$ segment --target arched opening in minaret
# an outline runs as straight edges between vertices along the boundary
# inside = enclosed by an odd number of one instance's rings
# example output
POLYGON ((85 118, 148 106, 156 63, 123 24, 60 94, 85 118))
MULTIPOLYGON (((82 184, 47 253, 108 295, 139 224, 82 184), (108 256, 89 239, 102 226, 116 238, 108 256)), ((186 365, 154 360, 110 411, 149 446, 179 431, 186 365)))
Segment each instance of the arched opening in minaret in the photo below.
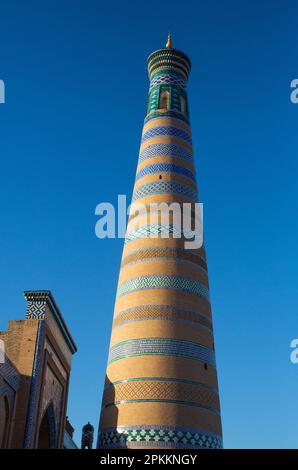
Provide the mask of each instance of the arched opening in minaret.
POLYGON ((164 90, 160 93, 159 104, 159 109, 165 111, 169 110, 170 94, 168 90, 164 90))

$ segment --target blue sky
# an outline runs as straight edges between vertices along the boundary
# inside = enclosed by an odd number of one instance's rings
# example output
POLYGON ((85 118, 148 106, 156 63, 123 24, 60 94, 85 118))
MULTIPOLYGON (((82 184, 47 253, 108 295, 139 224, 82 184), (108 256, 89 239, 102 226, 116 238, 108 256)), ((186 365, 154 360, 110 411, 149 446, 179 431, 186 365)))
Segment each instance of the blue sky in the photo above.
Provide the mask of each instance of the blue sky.
POLYGON ((131 196, 147 97, 146 57, 150 52, 164 46, 168 29, 172 33, 174 46, 190 55, 193 67, 189 83, 190 110, 201 200, 204 204, 204 221, 215 329, 225 448, 298 447, 297 407, 298 366, 290 363, 290 341, 298 336, 297 309, 298 256, 297 251, 297 178, 298 174, 297 147, 298 106, 290 102, 290 81, 297 77, 298 2, 269 0, 248 2, 241 0, 119 2, 48 0, 27 2, 11 0, 0 4, 0 77, 6 84, 6 103, 0 106, 1 276, 0 330, 6 329, 8 320, 24 318, 25 302, 21 293, 27 289, 51 289, 79 347, 73 363, 68 412, 79 442, 82 425, 89 421, 97 428, 108 348, 113 308, 123 240, 100 240, 95 237, 95 206, 102 201, 116 202, 118 193, 131 196))

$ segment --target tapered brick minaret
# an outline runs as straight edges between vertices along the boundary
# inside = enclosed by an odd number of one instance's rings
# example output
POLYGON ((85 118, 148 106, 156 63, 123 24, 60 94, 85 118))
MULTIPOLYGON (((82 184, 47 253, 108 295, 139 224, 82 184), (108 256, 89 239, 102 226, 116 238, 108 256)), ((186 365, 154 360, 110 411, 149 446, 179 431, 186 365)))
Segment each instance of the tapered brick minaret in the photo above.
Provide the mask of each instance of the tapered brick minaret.
MULTIPOLYGON (((171 223, 166 226, 157 218, 148 224, 146 217, 139 216, 140 227, 136 229, 133 224, 136 220, 131 216, 128 225, 119 279, 99 430, 98 447, 103 448, 202 448, 220 448, 222 444, 220 411, 206 261, 204 248, 185 249, 185 239, 175 238, 175 225, 171 223), (170 236, 162 236, 168 231, 170 236)), ((187 56, 182 52, 173 48, 170 36, 166 48, 152 53, 148 59, 150 86, 147 110, 143 131, 133 197, 133 201, 148 205, 154 202, 179 203, 188 202, 193 204, 198 200, 186 87, 191 64, 187 56)))

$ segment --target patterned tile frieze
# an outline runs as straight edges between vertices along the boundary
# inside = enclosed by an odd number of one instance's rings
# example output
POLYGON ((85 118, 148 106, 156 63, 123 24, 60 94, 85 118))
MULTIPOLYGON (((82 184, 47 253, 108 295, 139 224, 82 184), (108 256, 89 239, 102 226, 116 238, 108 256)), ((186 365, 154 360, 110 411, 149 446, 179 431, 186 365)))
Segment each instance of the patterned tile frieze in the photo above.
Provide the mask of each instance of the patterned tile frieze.
POLYGON ((182 248, 172 247, 150 247, 146 248, 142 248, 134 251, 123 257, 121 265, 122 268, 132 263, 140 261, 150 260, 150 261, 163 259, 168 260, 175 260, 173 261, 183 260, 197 265, 205 271, 207 271, 207 266, 206 262, 203 257, 188 250, 182 248))
POLYGON ((153 174, 168 173, 175 173, 181 175, 182 175, 194 181, 195 181, 195 177, 192 171, 184 167, 177 165, 173 163, 155 163, 157 164, 152 164, 144 167, 137 173, 136 177, 136 181, 145 176, 153 174))
POLYGON ((139 157, 139 163, 142 163, 144 160, 162 156, 169 156, 183 159, 188 161, 193 162, 193 155, 191 151, 182 146, 175 143, 167 142, 160 142, 162 143, 157 143, 149 145, 140 152, 139 157))
POLYGON ((214 351, 200 344, 190 341, 182 340, 178 340, 170 338, 139 338, 120 342, 111 347, 109 355, 108 364, 128 357, 135 356, 155 355, 168 356, 175 356, 188 358, 199 361, 206 362, 215 368, 215 356, 214 351))
POLYGON ((149 129, 143 134, 141 143, 142 142, 143 143, 152 138, 162 136, 167 136, 176 137, 181 139, 184 140, 190 144, 192 143, 191 135, 180 128, 171 126, 158 126, 149 129))
POLYGON ((184 384, 188 384, 205 388, 212 391, 216 394, 218 394, 218 389, 208 384, 188 379, 185 379, 173 377, 132 377, 134 378, 123 379, 112 382, 106 380, 104 387, 104 390, 119 384, 131 382, 147 381, 160 382, 172 382, 184 384))
POLYGON ((152 304, 142 305, 135 307, 131 307, 127 309, 115 313, 115 318, 123 314, 126 314, 132 311, 142 312, 146 312, 150 309, 158 311, 161 310, 162 315, 169 311, 171 315, 176 311, 180 312, 187 313, 200 317, 204 318, 210 322, 205 324, 212 329, 210 317, 210 313, 200 311, 196 311, 182 308, 175 305, 152 304))
POLYGON ((156 194, 173 194, 182 196, 196 203, 198 196, 197 191, 192 188, 188 186, 184 185, 172 180, 173 181, 158 181, 150 183, 144 184, 134 191, 132 200, 133 202, 139 199, 156 194))
POLYGON ((221 436, 201 430, 189 428, 169 426, 153 425, 149 426, 145 424, 142 426, 120 426, 102 430, 99 435, 98 443, 98 447, 101 448, 142 447, 155 447, 179 449, 222 449, 222 440, 221 436))
POLYGON ((164 379, 153 378, 147 379, 127 380, 110 385, 105 390, 103 398, 103 407, 121 404, 153 402, 164 402, 180 404, 186 406, 191 406, 205 408, 215 413, 219 413, 219 403, 218 394, 203 384, 184 381, 164 379))
POLYGON ((170 75, 177 78, 177 79, 181 79, 185 81, 186 84, 187 82, 185 79, 183 74, 177 71, 169 70, 171 69, 164 68, 163 70, 161 69, 153 74, 151 79, 150 82, 151 84, 151 80, 161 75, 170 75))
POLYGON ((40 300, 29 300, 27 303, 26 315, 26 319, 43 319, 45 315, 46 309, 46 302, 45 298, 40 300))
POLYGON ((183 323, 189 323, 193 325, 205 328, 211 332, 212 330, 212 323, 210 317, 206 314, 193 311, 169 305, 142 305, 144 306, 133 307, 119 312, 114 318, 113 327, 116 327, 128 322, 149 320, 172 321, 179 321, 183 323))
POLYGON ((117 292, 117 297, 120 297, 134 291, 148 289, 171 289, 181 291, 189 292, 202 298, 209 301, 209 291, 207 287, 200 282, 190 278, 186 278, 181 276, 169 275, 145 275, 147 276, 142 276, 131 279, 119 285, 117 292))
POLYGON ((165 73, 161 73, 154 76, 151 81, 149 91, 153 90, 151 89, 159 85, 172 84, 173 84, 184 89, 186 88, 186 81, 175 74, 165 73))

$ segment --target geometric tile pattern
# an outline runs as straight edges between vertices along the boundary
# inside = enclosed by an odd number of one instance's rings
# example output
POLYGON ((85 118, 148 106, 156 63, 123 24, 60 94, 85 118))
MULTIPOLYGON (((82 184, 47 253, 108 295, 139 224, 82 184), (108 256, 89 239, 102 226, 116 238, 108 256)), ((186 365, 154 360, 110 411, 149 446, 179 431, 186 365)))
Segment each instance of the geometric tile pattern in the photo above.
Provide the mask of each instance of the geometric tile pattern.
POLYGON ((110 350, 108 362, 109 363, 133 356, 155 355, 184 357, 199 361, 205 362, 215 367, 215 355, 213 351, 207 347, 192 341, 184 340, 178 340, 170 338, 139 338, 130 340, 123 341, 112 346, 110 350))
POLYGON ((149 139, 160 136, 167 136, 176 137, 184 140, 191 144, 192 140, 190 134, 181 129, 177 127, 169 126, 158 126, 153 128, 152 128, 147 131, 143 134, 141 142, 143 143, 149 139))
POLYGON ((158 163, 156 164, 149 165, 145 167, 144 167, 137 173, 136 177, 136 181, 143 177, 147 175, 162 173, 174 173, 182 175, 187 177, 194 181, 195 179, 193 172, 184 167, 182 167, 173 163, 158 163))
POLYGON ((176 226, 172 224, 153 224, 151 225, 147 225, 143 226, 132 232, 127 233, 125 239, 125 243, 127 243, 140 238, 178 238, 176 239, 185 238, 188 240, 194 240, 194 232, 189 232, 180 226, 176 226))
POLYGON ((109 385, 105 390, 103 401, 103 407, 107 407, 113 405, 142 402, 157 402, 178 403, 187 406, 202 407, 216 413, 219 413, 219 401, 218 394, 203 384, 195 383, 191 383, 184 381, 153 378, 145 379, 127 380, 109 385))
POLYGON ((188 118, 188 116, 187 95, 178 87, 172 84, 171 89, 171 107, 175 112, 184 113, 181 115, 183 115, 188 118), (181 98, 183 98, 184 102, 184 107, 182 110, 181 105, 181 98))
POLYGON ((35 299, 37 300, 30 301, 32 300, 28 300, 27 304, 26 315, 26 319, 40 319, 44 318, 46 305, 46 299, 40 300, 35 299))
POLYGON ((142 150, 139 156, 139 163, 141 163, 145 160, 149 158, 164 156, 170 156, 187 160, 193 162, 193 156, 192 152, 184 147, 179 145, 175 143, 167 142, 160 142, 162 143, 157 143, 149 145, 149 146, 142 150))
POLYGON ((178 322, 184 324, 189 324, 193 327, 203 328, 212 333, 212 328, 211 321, 203 316, 191 311, 180 309, 173 307, 163 308, 164 306, 160 305, 150 309, 150 306, 130 308, 116 315, 113 322, 113 328, 116 328, 124 324, 139 321, 151 321, 153 320, 178 322))
POLYGON ((148 98, 148 102, 147 115, 149 112, 149 114, 155 111, 155 112, 158 110, 159 106, 159 100, 160 88, 158 87, 154 87, 149 94, 148 98))
POLYGON ((197 191, 185 185, 183 185, 175 181, 159 181, 145 184, 140 187, 134 191, 132 200, 133 202, 139 199, 144 197, 149 196, 156 194, 173 194, 180 195, 196 203, 198 195, 197 196, 197 191))
POLYGON ((140 261, 150 260, 150 261, 163 259, 176 261, 179 260, 183 260, 197 265, 204 270, 207 271, 207 266, 206 262, 204 258, 188 250, 182 248, 170 247, 148 247, 139 249, 129 253, 129 254, 122 258, 121 268, 131 263, 134 263, 140 261))
POLYGON ((155 77, 150 81, 150 90, 154 87, 159 85, 168 84, 173 84, 179 86, 184 89, 186 88, 186 81, 178 76, 174 74, 169 74, 162 73, 158 75, 153 76, 155 77))
POLYGON ((190 278, 186 278, 181 276, 169 275, 146 275, 131 279, 126 281, 119 285, 117 292, 117 296, 118 298, 131 292, 139 290, 150 289, 172 289, 180 291, 185 291, 201 297, 209 302, 209 291, 207 287, 200 282, 190 278))
POLYGON ((152 425, 150 426, 145 424, 142 426, 120 426, 116 428, 102 430, 99 436, 98 448, 115 448, 139 446, 143 446, 147 447, 154 446, 176 449, 222 449, 222 439, 220 436, 203 431, 178 427, 152 425))
POLYGON ((212 332, 212 324, 211 320, 206 314, 200 313, 170 305, 144 305, 142 306, 132 307, 117 313, 114 318, 113 327, 115 328, 127 322, 151 320, 168 321, 179 321, 183 323, 189 323, 195 326, 206 329, 212 332))
POLYGON ((177 383, 188 384, 200 387, 203 387, 214 392, 214 393, 218 394, 218 392, 217 388, 216 388, 211 385, 204 383, 192 380, 186 379, 181 379, 174 377, 132 377, 134 378, 122 379, 124 380, 119 380, 112 382, 106 381, 104 388, 105 390, 116 385, 129 382, 151 381, 156 382, 156 381, 161 382, 173 382, 177 383))

